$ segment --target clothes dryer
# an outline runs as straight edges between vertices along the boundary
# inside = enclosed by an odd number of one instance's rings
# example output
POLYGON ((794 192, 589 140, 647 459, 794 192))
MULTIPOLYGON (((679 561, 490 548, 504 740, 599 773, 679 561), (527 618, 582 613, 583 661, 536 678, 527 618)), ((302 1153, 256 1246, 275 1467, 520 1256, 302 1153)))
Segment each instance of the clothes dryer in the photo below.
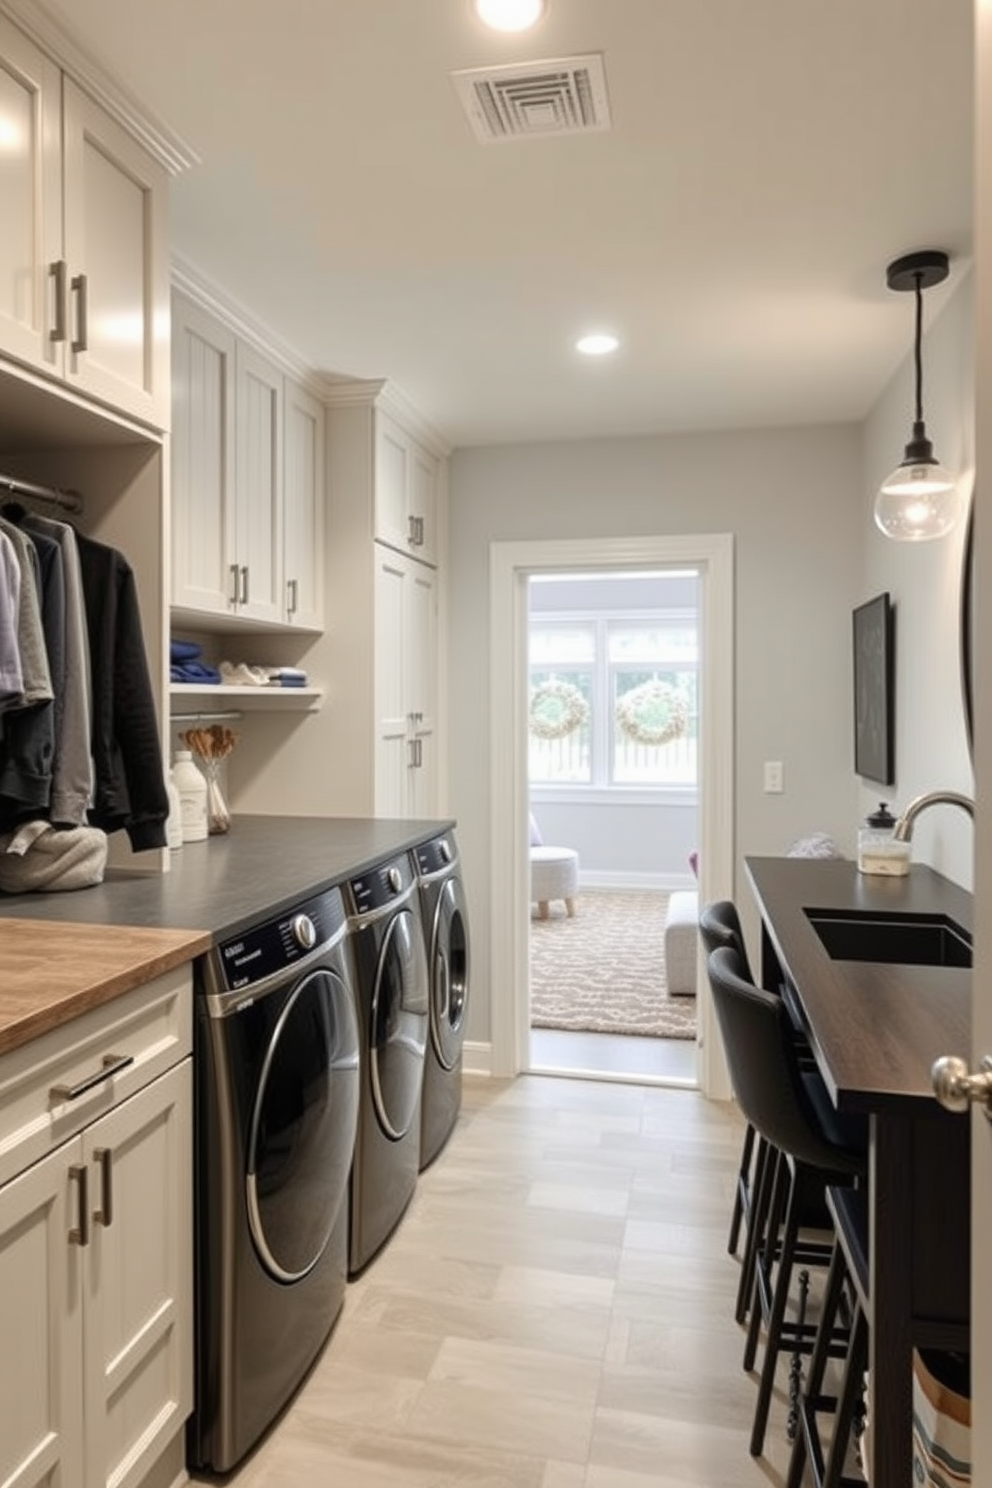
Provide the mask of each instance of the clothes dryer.
POLYGON ((196 1157, 195 1408, 186 1437, 188 1466, 227 1473, 254 1445, 295 1391, 330 1334, 342 1305, 347 1276, 348 1181, 355 1140, 360 1092, 359 1039, 347 951, 347 925, 341 891, 334 887, 219 944, 199 963, 194 1032, 196 1157))
POLYGON ((351 1172, 349 1270, 354 1275, 364 1268, 395 1230, 414 1192, 419 1168, 421 1103, 429 1008, 426 958, 420 920, 418 886, 409 854, 404 853, 351 880, 346 889, 361 1051, 361 1090, 354 1159, 351 1172))
POLYGON ((442 1150, 456 1123, 461 1104, 463 1043, 469 984, 470 955, 467 906, 463 888, 454 833, 449 831, 415 848, 429 984, 429 1041, 426 1049, 422 1106, 420 1168, 424 1169, 442 1150))

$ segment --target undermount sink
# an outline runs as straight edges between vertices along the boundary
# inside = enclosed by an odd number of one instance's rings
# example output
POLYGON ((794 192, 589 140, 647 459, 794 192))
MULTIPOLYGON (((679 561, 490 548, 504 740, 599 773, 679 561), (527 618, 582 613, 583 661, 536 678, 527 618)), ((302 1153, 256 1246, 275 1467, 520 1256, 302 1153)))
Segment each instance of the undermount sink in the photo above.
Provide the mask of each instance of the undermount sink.
POLYGON ((831 958, 837 960, 967 968, 972 966, 971 936, 959 925, 944 915, 904 915, 824 909, 806 909, 805 913, 831 958))

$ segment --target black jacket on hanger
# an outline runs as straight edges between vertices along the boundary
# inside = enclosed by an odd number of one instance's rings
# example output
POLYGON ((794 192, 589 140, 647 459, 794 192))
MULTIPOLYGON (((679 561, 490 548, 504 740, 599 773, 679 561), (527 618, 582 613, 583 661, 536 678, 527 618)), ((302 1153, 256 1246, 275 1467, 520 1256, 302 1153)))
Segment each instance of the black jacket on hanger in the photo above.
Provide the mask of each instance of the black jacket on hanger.
POLYGON ((131 566, 118 550, 77 533, 90 653, 93 704, 92 719, 92 749, 94 773, 94 800, 89 815, 91 823, 109 833, 125 828, 134 851, 166 846, 165 824, 169 809, 159 731, 141 626, 136 584, 131 566))

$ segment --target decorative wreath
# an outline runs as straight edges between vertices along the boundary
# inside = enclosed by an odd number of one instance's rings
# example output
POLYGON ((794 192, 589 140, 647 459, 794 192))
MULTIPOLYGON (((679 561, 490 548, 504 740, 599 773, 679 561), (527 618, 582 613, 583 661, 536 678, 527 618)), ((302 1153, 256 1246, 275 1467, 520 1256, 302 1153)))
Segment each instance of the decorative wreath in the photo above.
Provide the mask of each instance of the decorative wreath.
POLYGON ((574 684, 552 678, 534 689, 531 695, 529 711, 529 726, 532 736, 545 740, 555 740, 563 738, 582 726, 587 720, 589 712, 588 704, 580 691, 574 684))
POLYGON ((678 690, 670 684, 656 680, 650 680, 632 689, 616 700, 616 720, 621 733, 629 739, 640 744, 658 746, 667 744, 684 736, 687 728, 688 718, 685 702, 678 690))

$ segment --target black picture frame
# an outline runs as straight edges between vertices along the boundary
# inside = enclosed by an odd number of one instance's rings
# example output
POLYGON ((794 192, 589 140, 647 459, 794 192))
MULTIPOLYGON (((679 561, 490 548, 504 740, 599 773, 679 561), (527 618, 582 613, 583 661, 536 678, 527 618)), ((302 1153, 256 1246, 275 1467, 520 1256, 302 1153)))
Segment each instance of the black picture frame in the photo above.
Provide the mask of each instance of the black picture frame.
POLYGON ((884 592, 853 610, 854 744, 855 771, 859 776, 883 785, 893 785, 895 778, 894 702, 894 609, 888 592, 884 592))

